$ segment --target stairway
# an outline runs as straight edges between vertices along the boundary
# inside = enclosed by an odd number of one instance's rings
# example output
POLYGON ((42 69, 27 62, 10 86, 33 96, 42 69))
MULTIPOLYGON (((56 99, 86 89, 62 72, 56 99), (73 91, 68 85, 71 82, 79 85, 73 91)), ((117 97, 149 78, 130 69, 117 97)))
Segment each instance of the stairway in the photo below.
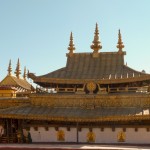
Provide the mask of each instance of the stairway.
POLYGON ((9 137, 5 136, 2 136, 0 140, 0 143, 17 143, 17 138, 13 136, 9 137))
POLYGON ((9 143, 14 143, 14 137, 9 137, 9 143))
POLYGON ((7 136, 3 136, 2 135, 1 140, 0 142, 3 143, 8 143, 8 137, 7 136))

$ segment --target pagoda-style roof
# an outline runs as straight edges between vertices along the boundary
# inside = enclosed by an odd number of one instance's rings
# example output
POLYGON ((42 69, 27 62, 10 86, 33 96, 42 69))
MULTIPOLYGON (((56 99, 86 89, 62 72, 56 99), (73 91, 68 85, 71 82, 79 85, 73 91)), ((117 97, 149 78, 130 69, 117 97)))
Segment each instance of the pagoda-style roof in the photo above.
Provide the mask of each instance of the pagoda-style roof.
POLYGON ((6 86, 9 87, 16 88, 16 90, 20 92, 25 91, 31 91, 33 87, 32 87, 31 83, 30 85, 26 79, 26 75, 27 77, 26 72, 26 68, 24 69, 24 73, 23 77, 20 77, 21 72, 20 67, 20 63, 19 58, 18 60, 15 72, 14 72, 16 76, 13 76, 12 73, 11 60, 9 61, 8 70, 7 69, 8 73, 4 79, 0 82, 0 86, 2 87, 6 86))
POLYGON ((101 52, 97 58, 93 58, 92 55, 92 53, 77 53, 72 56, 73 57, 68 57, 67 63, 66 67, 63 68, 47 74, 39 77, 43 78, 53 78, 72 79, 110 79, 121 78, 134 77, 138 77, 145 74, 142 73, 130 68, 125 65, 124 64, 124 60, 123 55, 121 55, 116 52, 103 52, 102 54, 101 52))
POLYGON ((83 94, 84 95, 63 94, 33 94, 28 98, 14 99, 10 98, 0 99, 0 102, 2 106, 0 110, 0 118, 26 119, 33 120, 57 121, 64 121, 64 122, 68 121, 73 122, 92 122, 119 121, 150 120, 150 97, 148 93, 146 94, 136 93, 138 94, 121 94, 123 95, 118 94, 96 95, 90 95, 92 94, 87 95, 83 94), (6 105, 4 107, 4 100, 6 105))
POLYGON ((0 110, 0 118, 26 119, 37 120, 57 121, 70 121, 77 122, 75 121, 82 122, 93 122, 114 121, 118 121, 135 120, 139 120, 137 119, 144 120, 150 119, 149 113, 150 109, 150 108, 145 108, 147 109, 142 108, 132 107, 113 107, 111 108, 107 107, 91 109, 73 108, 55 108, 40 106, 35 106, 27 105, 25 106, 20 106, 9 108, 5 108, 7 109, 0 110))
POLYGON ((29 77, 34 80, 34 82, 42 86, 46 86, 47 83, 51 84, 55 83, 60 84, 86 84, 89 82, 94 82, 97 84, 102 84, 123 83, 127 83, 139 81, 150 80, 150 75, 142 72, 137 71, 125 65, 124 60, 124 55, 127 53, 121 49, 125 48, 124 47, 122 40, 121 34, 119 29, 118 37, 118 41, 117 45, 118 51, 114 52, 99 52, 100 49, 102 49, 101 43, 99 39, 99 35, 98 26, 96 23, 95 33, 94 34, 94 39, 90 48, 94 51, 90 53, 74 53, 75 47, 73 43, 73 38, 72 33, 71 31, 69 47, 68 48, 69 52, 67 55, 67 61, 66 66, 57 70, 44 75, 38 76, 34 75, 33 73, 29 73, 28 76, 29 77))
POLYGON ((5 86, 14 87, 18 88, 16 87, 21 88, 25 90, 31 90, 31 84, 29 84, 26 80, 19 78, 19 79, 16 77, 15 76, 11 76, 7 75, 0 83, 0 86, 5 86))
POLYGON ((120 82, 129 82, 129 79, 135 79, 139 81, 146 77, 148 77, 148 79, 150 79, 150 75, 135 70, 131 68, 124 64, 124 56, 125 52, 121 54, 117 52, 101 52, 96 58, 92 56, 92 53, 74 53, 71 57, 67 56, 67 62, 66 67, 57 70, 41 76, 36 76, 30 73, 29 75, 36 83, 41 82, 47 82, 54 83, 59 82, 74 83, 75 81, 81 83, 84 81, 93 80, 99 81, 102 80, 102 82, 119 82, 119 79, 121 80, 120 82))

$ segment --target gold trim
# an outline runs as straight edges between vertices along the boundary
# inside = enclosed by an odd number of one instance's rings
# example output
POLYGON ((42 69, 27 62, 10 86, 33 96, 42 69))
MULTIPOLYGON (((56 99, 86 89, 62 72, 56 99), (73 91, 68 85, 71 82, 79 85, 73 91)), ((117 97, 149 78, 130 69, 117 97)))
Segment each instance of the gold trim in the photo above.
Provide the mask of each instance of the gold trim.
POLYGON ((87 142, 91 142, 89 143, 94 142, 95 142, 96 137, 95 133, 90 131, 90 132, 87 133, 87 142))
POLYGON ((90 82, 86 84, 86 86, 87 90, 91 93, 93 93, 94 90, 96 90, 96 83, 92 82, 90 82))
POLYGON ((45 115, 30 115, 14 114, 0 114, 0 118, 18 119, 22 119, 39 120, 56 121, 63 121, 67 122, 65 121, 76 122, 100 122, 111 121, 109 122, 114 121, 129 121, 146 120, 150 120, 150 115, 141 115, 135 116, 137 115, 129 116, 108 116, 108 117, 106 116, 102 117, 102 116, 94 118, 95 117, 89 118, 73 117, 70 118, 66 117, 57 117, 45 115))
POLYGON ((35 76, 32 78, 32 75, 31 78, 32 80, 33 79, 35 83, 37 82, 40 83, 40 82, 45 83, 43 82, 48 83, 61 83, 72 84, 70 83, 79 84, 83 84, 89 82, 95 82, 99 84, 106 84, 121 83, 132 82, 141 81, 150 80, 150 75, 142 75, 144 76, 136 77, 123 78, 117 79, 110 79, 106 78, 102 79, 72 79, 56 78, 44 78, 35 76))
POLYGON ((65 141, 65 132, 63 130, 59 130, 57 133, 57 140, 60 141, 65 141))
POLYGON ((119 142, 125 142, 126 138, 125 132, 121 131, 117 134, 118 143, 119 142))

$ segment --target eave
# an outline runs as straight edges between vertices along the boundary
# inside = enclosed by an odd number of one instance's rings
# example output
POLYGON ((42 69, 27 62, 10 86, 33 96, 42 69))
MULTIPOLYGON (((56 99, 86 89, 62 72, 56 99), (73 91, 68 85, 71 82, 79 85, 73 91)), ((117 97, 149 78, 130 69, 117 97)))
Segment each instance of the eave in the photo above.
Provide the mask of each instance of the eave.
POLYGON ((80 123, 85 122, 106 122, 123 121, 138 121, 138 120, 142 121, 146 120, 150 120, 150 115, 140 115, 124 116, 109 116, 93 118, 92 116, 92 118, 88 117, 90 118, 74 117, 69 118, 67 117, 53 117, 46 115, 32 115, 16 114, 0 114, 0 118, 18 119, 26 119, 24 120, 28 119, 31 120, 52 121, 57 121, 68 122, 66 121, 71 122, 82 122, 80 123))
POLYGON ((108 79, 71 79, 55 78, 43 78, 34 76, 34 78, 31 77, 35 83, 47 83, 52 84, 50 83, 61 84, 84 84, 92 81, 97 83, 100 84, 111 84, 124 83, 137 82, 150 80, 150 75, 142 75, 144 76, 134 77, 126 78, 110 79, 106 78, 108 79))

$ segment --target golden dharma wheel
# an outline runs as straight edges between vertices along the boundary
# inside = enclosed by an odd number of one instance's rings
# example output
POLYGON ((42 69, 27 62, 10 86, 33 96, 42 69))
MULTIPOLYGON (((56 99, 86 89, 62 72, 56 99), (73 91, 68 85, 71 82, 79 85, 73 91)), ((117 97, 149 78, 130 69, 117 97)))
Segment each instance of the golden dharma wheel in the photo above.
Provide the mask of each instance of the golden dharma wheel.
POLYGON ((92 91, 96 90, 96 83, 92 82, 88 82, 90 83, 87 83, 86 87, 89 92, 94 92, 92 91))

